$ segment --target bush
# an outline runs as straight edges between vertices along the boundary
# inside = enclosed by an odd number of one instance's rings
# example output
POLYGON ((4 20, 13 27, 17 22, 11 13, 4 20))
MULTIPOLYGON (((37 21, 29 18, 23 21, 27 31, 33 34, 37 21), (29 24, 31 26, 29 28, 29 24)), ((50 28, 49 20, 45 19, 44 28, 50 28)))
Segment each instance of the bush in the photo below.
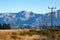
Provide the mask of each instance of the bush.
POLYGON ((11 38, 15 40, 16 40, 17 34, 16 32, 12 32, 12 34, 11 38))
POLYGON ((46 30, 42 30, 38 33, 40 33, 40 35, 46 36, 50 36, 51 32, 50 34, 50 31, 46 30))
POLYGON ((36 35, 36 32, 27 32, 27 33, 29 36, 36 35))
POLYGON ((36 35, 37 33, 38 32, 34 29, 32 29, 28 31, 28 35, 33 36, 31 35, 36 35))
POLYGON ((17 33, 16 32, 12 32, 12 35, 17 35, 17 33))
POLYGON ((36 35, 36 30, 30 30, 27 32, 23 32, 19 34, 23 36, 27 35, 32 36, 32 35, 36 35))
POLYGON ((34 29, 30 29, 29 32, 36 32, 36 30, 34 29))
POLYGON ((56 28, 50 29, 52 28, 48 29, 46 29, 52 32, 56 31, 60 31, 60 29, 56 28))
POLYGON ((21 36, 23 36, 27 35, 27 32, 24 32, 20 33, 21 36))

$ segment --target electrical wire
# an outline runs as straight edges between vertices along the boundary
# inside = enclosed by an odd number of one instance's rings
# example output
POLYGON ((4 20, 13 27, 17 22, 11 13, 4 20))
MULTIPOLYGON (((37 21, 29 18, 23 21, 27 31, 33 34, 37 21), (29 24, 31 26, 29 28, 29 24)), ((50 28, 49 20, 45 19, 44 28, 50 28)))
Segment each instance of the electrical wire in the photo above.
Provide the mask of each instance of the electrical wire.
POLYGON ((49 6, 54 7, 56 6, 58 0, 50 0, 49 6))
POLYGON ((55 7, 57 3, 57 0, 53 0, 55 1, 53 5, 53 7, 55 7))
POLYGON ((49 0, 50 1, 49 4, 49 8, 51 6, 51 2, 53 1, 49 0))

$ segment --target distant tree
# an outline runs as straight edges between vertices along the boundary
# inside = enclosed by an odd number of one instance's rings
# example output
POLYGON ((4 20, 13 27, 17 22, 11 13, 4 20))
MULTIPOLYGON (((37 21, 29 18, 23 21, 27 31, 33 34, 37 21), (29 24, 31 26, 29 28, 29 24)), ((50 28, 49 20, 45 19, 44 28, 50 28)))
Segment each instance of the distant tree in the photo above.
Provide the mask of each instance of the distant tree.
POLYGON ((0 25, 0 29, 4 28, 3 27, 1 23, 0 25))
POLYGON ((3 29, 11 29, 11 28, 10 24, 3 24, 3 29))
POLYGON ((25 24, 24 29, 28 29, 28 26, 26 25, 25 24))

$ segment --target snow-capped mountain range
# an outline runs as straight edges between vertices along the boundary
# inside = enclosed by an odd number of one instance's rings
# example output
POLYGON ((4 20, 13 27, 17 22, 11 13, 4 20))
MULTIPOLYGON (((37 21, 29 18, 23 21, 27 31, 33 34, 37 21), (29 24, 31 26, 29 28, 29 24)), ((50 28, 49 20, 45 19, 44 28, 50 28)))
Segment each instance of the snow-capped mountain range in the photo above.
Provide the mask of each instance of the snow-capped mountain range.
MULTIPOLYGON (((50 22, 50 13, 43 14, 39 14, 31 12, 25 11, 20 11, 22 12, 14 13, 0 13, 0 24, 7 23, 5 24, 10 24, 13 28, 13 26, 17 27, 15 26, 21 26, 21 27, 25 25, 30 26, 38 27, 42 25, 46 25, 46 21, 48 26, 49 24, 49 27, 51 23, 50 22)), ((52 16, 53 20, 53 25, 55 25, 60 26, 60 10, 58 10, 54 12, 52 16)))

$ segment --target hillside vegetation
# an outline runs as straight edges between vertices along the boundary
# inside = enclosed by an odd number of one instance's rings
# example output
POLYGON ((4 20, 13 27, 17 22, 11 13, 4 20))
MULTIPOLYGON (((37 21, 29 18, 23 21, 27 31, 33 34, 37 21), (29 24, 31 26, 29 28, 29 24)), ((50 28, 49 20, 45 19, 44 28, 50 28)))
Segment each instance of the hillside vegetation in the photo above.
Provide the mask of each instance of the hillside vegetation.
POLYGON ((41 30, 35 29, 14 29, 4 30, 0 30, 0 40, 40 40, 41 39, 42 40, 44 38, 48 40, 50 38, 56 40, 58 40, 60 37, 60 29, 55 28, 53 29, 45 29, 41 30), (59 37, 59 38, 58 39, 58 37, 59 37))

